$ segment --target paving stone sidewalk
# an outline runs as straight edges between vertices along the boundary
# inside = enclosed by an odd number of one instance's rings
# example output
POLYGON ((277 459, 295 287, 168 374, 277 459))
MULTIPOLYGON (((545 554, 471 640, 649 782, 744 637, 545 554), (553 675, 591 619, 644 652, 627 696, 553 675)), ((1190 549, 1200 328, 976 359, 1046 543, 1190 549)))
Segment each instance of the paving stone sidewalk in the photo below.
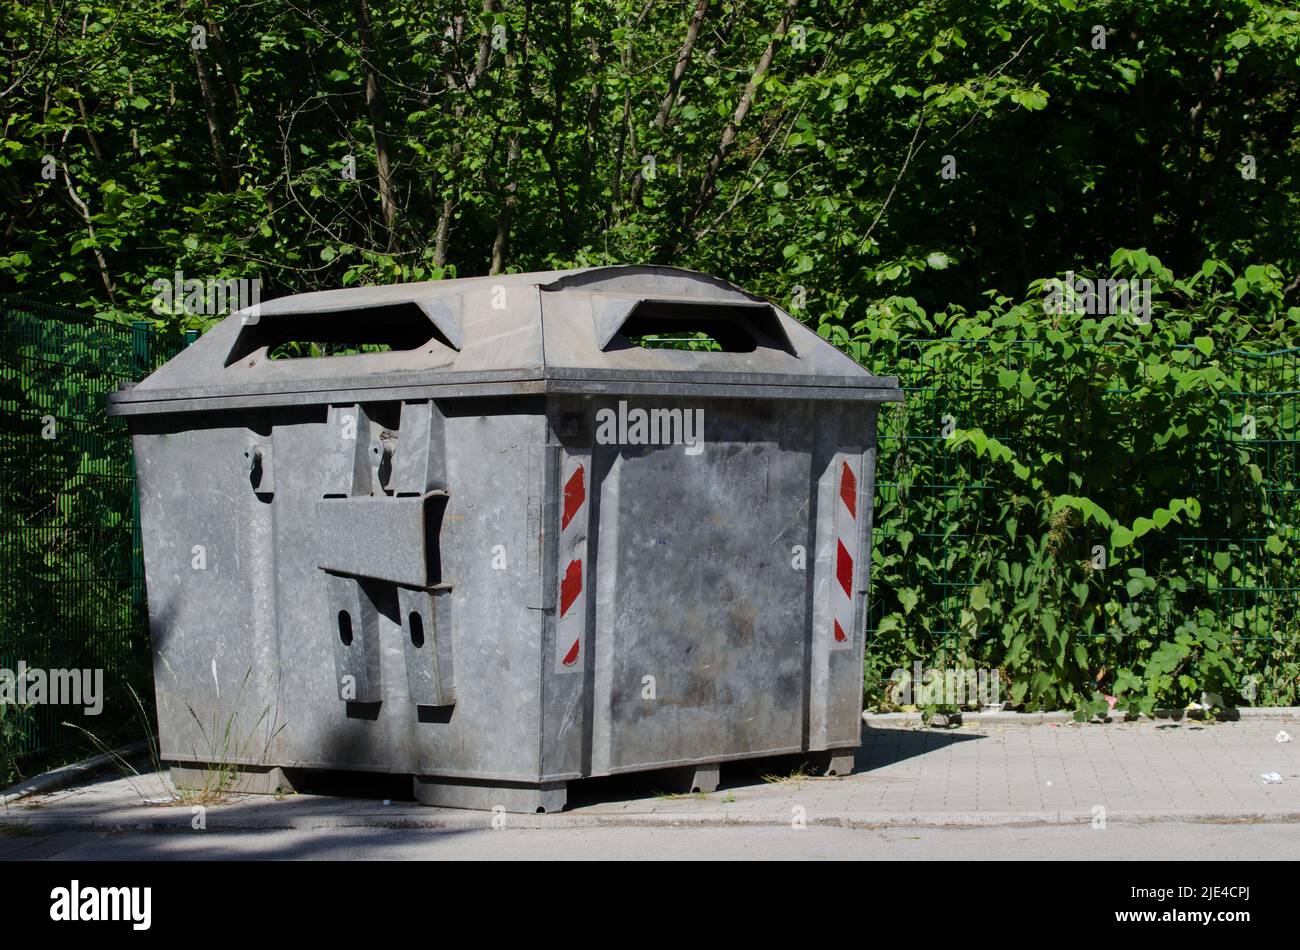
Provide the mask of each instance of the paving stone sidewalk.
MULTIPOLYGON (((788 825, 799 819, 813 826, 958 826, 1091 822, 1103 813, 1107 821, 1300 821, 1300 723, 1299 719, 1221 723, 1173 723, 996 725, 980 723, 947 730, 904 724, 866 728, 854 775, 840 778, 760 776, 752 767, 724 768, 722 788, 708 795, 668 796, 653 794, 653 779, 643 776, 578 783, 570 786, 570 808, 560 815, 505 815, 509 828, 552 828, 633 825, 788 825), (1278 773, 1280 784, 1264 783, 1263 773, 1278 773), (1289 733, 1295 741, 1277 742, 1278 732, 1289 733)), ((194 819, 190 807, 143 802, 168 795, 162 776, 153 774, 131 782, 112 776, 22 800, 0 811, 0 824, 15 824, 22 833, 86 830, 189 829, 194 819)), ((491 813, 422 807, 412 802, 298 793, 281 799, 248 795, 206 810, 207 829, 383 827, 480 828, 492 823, 491 813)))

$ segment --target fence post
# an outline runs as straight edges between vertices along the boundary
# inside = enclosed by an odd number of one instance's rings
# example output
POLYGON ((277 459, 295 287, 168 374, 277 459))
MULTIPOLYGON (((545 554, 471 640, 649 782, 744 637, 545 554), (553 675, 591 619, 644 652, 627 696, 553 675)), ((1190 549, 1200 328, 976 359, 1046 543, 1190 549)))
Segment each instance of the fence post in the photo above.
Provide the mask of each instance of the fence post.
POLYGON ((138 376, 148 372, 150 368, 149 363, 150 342, 149 337, 152 327, 148 321, 136 320, 131 323, 132 330, 131 337, 132 367, 132 374, 138 376))

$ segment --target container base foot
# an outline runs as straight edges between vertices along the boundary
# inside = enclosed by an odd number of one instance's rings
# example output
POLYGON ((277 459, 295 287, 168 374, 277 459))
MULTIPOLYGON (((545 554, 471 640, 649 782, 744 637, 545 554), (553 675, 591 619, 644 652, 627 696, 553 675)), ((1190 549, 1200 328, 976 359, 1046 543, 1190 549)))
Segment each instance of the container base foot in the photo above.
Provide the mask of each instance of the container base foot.
POLYGON ((567 782, 552 782, 535 785, 482 782, 436 777, 415 776, 413 781, 414 795, 420 803, 427 806, 472 809, 490 811, 501 809, 507 812, 535 814, 561 812, 567 803, 567 782))
POLYGON ((177 789, 208 791, 213 793, 258 794, 272 795, 293 792, 294 786, 281 767, 231 766, 214 766, 198 764, 170 765, 170 775, 172 783, 177 789))
POLYGON ((846 776, 853 773, 857 749, 853 748, 830 750, 818 753, 815 762, 816 769, 821 775, 830 776, 846 776))
POLYGON ((720 780, 720 765, 715 763, 700 765, 693 765, 665 770, 663 774, 670 791, 681 793, 709 793, 717 790, 720 780))

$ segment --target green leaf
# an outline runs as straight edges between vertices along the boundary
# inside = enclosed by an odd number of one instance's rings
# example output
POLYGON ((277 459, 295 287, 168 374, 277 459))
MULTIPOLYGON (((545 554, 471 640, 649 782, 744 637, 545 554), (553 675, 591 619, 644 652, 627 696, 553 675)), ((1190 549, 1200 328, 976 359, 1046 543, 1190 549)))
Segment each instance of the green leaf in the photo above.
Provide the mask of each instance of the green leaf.
POLYGON ((1028 90, 1020 90, 1012 93, 1011 97, 1012 101, 1030 111, 1037 111, 1046 107, 1048 100, 1047 95, 1039 87, 1028 90))

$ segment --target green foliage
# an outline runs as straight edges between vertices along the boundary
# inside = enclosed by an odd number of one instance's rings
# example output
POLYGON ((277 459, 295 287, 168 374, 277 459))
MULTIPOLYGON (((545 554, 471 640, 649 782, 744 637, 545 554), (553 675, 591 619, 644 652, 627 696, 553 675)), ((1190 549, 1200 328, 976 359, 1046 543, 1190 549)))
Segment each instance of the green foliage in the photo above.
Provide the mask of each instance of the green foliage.
POLYGON ((905 299, 888 300, 854 327, 850 350, 881 371, 898 372, 912 393, 898 416, 884 410, 873 584, 875 641, 869 648, 876 681, 915 660, 1002 669, 1006 701, 1027 708, 1074 707, 1089 715, 1106 709, 1105 693, 1133 712, 1196 702, 1205 691, 1242 703, 1292 703, 1297 695, 1296 486, 1300 478, 1300 350, 1278 348, 1300 332, 1300 310, 1284 307, 1273 267, 1249 268, 1242 277, 1215 260, 1183 281, 1146 251, 1120 251, 1111 260, 1116 275, 1138 271, 1152 280, 1153 315, 1148 324, 1125 314, 1048 313, 1043 293, 1017 302, 995 294, 985 309, 930 316, 905 299))
POLYGON ((22 741, 24 737, 24 717, 25 709, 12 704, 0 704, 0 788, 8 787, 19 775, 19 754, 22 750, 22 741))
MULTIPOLYGON (((1299 302, 1300 16, 1290 4, 1260 0, 1032 0, 1025 2, 801 0, 781 35, 787 0, 710 3, 665 120, 658 121, 695 4, 630 1, 584 4, 470 0, 267 3, 84 0, 70 6, 38 2, 1 5, 0 288, 144 313, 155 279, 261 277, 265 298, 322 288, 486 273, 493 266, 521 271, 604 263, 667 262, 718 274, 784 302, 802 287, 810 322, 838 334, 881 295, 914 296, 928 312, 976 306, 988 287, 1016 297, 1033 277, 1103 259, 1115 245, 1150 247, 1178 273, 1193 273, 1204 259, 1274 262, 1291 304, 1299 302), (384 206, 381 152, 388 158, 391 220, 384 206), (374 34, 367 43, 357 11, 365 8, 374 34), (734 121, 751 80, 751 107, 734 121), (1096 48, 1095 24, 1105 25, 1105 48, 1096 48), (1241 175, 1247 153, 1258 174, 1241 175), (60 173, 43 178, 48 155, 60 173), (770 40, 770 66, 757 77, 770 40), (941 175, 949 155, 957 177, 941 175)), ((197 325, 203 320, 173 313, 160 319, 197 325)))

